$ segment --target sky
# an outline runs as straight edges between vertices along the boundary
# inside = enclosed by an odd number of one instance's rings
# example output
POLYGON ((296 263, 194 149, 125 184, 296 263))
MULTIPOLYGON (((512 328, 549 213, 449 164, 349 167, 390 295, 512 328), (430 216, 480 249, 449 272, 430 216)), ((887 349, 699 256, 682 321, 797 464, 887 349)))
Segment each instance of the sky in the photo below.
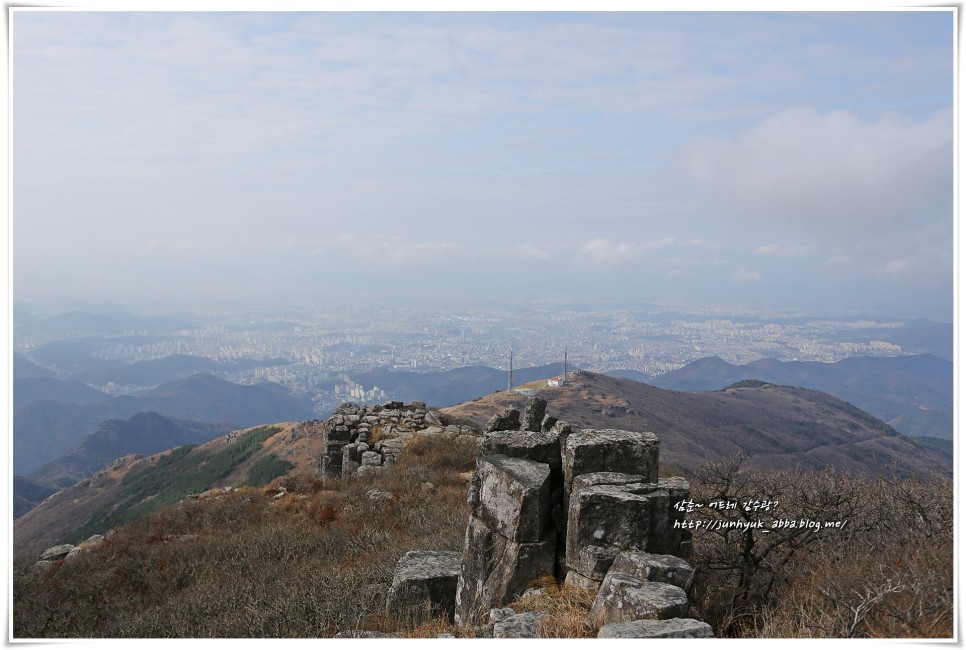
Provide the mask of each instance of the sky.
POLYGON ((289 297, 499 296, 726 303, 858 310, 953 320, 954 14, 949 11, 755 12, 574 12, 456 13, 15 11, 12 20, 13 299, 79 296, 117 301, 289 297))

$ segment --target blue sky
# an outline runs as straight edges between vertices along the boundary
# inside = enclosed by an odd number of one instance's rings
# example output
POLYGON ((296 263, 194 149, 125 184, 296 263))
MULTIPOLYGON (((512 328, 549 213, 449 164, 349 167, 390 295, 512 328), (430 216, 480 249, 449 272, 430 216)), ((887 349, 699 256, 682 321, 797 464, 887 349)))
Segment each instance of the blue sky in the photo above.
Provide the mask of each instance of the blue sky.
POLYGON ((689 300, 843 307, 952 318, 953 13, 943 11, 788 13, 242 13, 15 11, 13 21, 14 296, 25 297, 78 293, 102 299, 280 295, 394 293, 616 296, 642 301, 689 300))

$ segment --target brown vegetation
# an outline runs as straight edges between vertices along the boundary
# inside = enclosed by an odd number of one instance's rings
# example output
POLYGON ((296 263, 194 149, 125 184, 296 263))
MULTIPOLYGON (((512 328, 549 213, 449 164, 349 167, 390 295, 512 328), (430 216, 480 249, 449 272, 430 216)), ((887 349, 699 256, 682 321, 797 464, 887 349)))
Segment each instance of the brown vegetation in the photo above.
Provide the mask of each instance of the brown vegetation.
MULTIPOLYGON (((879 474, 888 463, 897 463, 902 472, 911 475, 936 469, 951 472, 951 464, 940 454, 922 448, 873 417, 828 394, 796 387, 767 385, 707 392, 683 392, 663 389, 643 383, 583 371, 572 376, 564 387, 539 389, 536 395, 549 401, 548 412, 576 428, 605 428, 653 432, 661 439, 661 463, 694 473, 708 461, 713 462, 743 451, 754 454, 748 464, 762 470, 778 468, 816 470, 829 466, 857 473, 879 474)), ((444 414, 484 423, 510 405, 523 411, 527 396, 500 391, 471 402, 443 409, 444 414)))
POLYGON ((22 560, 15 566, 14 637, 319 637, 355 629, 378 629, 368 624, 382 615, 396 561, 408 550, 461 550, 467 514, 465 486, 456 475, 474 466, 473 452, 468 446, 415 444, 396 466, 368 481, 318 481, 305 476, 279 480, 269 489, 240 489, 212 500, 187 500, 118 529, 101 547, 41 570, 22 560), (368 498, 374 488, 390 493, 392 498, 368 498), (290 495, 275 501, 279 486, 287 488, 290 495))
POLYGON ((828 471, 814 473, 756 472, 744 468, 741 456, 706 467, 693 484, 695 502, 729 501, 739 504, 737 509, 719 510, 704 508, 691 518, 727 522, 764 522, 765 529, 742 528, 697 529, 693 562, 697 572, 692 601, 695 616, 712 624, 718 636, 801 637, 947 638, 952 636, 953 606, 953 504, 952 479, 938 474, 929 480, 878 478, 828 471), (769 511, 745 511, 740 505, 754 499, 779 503, 769 511), (794 521, 796 528, 772 528, 775 520, 794 521), (803 519, 821 523, 821 528, 798 526, 803 519))
MULTIPOLYGON (((474 629, 456 627, 431 614, 401 618, 385 608, 396 560, 410 550, 462 550, 467 517, 465 473, 474 467, 474 447, 417 438, 393 468, 365 480, 317 480, 308 475, 288 476, 262 488, 245 488, 206 499, 184 501, 118 529, 102 546, 40 570, 21 560, 14 570, 14 637, 315 637, 362 629, 413 637, 432 637, 447 631, 459 637, 475 636, 474 629)), ((952 636, 952 481, 943 475, 927 480, 869 477, 841 472, 766 472, 749 469, 741 457, 710 465, 691 478, 694 502, 735 501, 738 507, 724 511, 703 507, 688 515, 689 520, 747 523, 762 520, 770 530, 733 528, 696 529, 692 562, 697 572, 691 592, 692 616, 711 623, 717 636, 762 637, 947 637, 952 636), (771 528, 775 519, 845 522, 841 527, 771 528), (747 511, 740 507, 745 500, 778 501, 767 511, 747 511)), ((587 621, 593 593, 562 586, 549 578, 537 585, 545 591, 510 604, 518 611, 549 611, 542 628, 545 636, 578 637, 597 634, 587 621)))

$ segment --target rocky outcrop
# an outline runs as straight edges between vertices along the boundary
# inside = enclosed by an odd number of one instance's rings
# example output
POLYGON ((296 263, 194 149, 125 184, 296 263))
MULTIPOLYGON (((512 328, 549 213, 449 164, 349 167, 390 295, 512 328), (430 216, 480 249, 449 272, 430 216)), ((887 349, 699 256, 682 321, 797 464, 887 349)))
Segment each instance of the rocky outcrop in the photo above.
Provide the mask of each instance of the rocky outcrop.
MULTIPOLYGON (((504 606, 524 595, 535 578, 552 575, 570 585, 597 591, 589 620, 606 637, 710 636, 709 626, 686 618, 693 568, 681 557, 690 551, 690 533, 675 524, 684 514, 674 506, 689 496, 690 487, 683 478, 658 478, 659 441, 653 433, 602 429, 571 430, 570 426, 546 414, 546 401, 530 397, 522 419, 518 410, 511 408, 489 420, 468 492, 470 512, 458 574, 453 621, 495 638, 537 638, 546 612, 517 613, 504 606)), ((418 593, 420 602, 431 600, 424 586, 398 587, 394 581, 394 591, 418 593)), ((364 452, 358 461, 346 451, 348 461, 364 463, 364 452)))
POLYGON ((591 609, 590 616, 591 622, 597 625, 615 622, 625 622, 646 619, 664 620, 686 616, 688 605, 687 595, 681 588, 664 583, 641 580, 626 574, 610 571, 605 576, 591 609))
POLYGON ((529 399, 522 421, 517 410, 510 408, 489 421, 468 498, 471 509, 456 600, 456 622, 475 625, 521 595, 534 577, 551 574, 571 585, 598 591, 591 617, 596 624, 618 623, 646 619, 676 619, 685 616, 693 570, 680 556, 690 551, 690 534, 674 523, 684 515, 673 506, 689 496, 689 484, 682 478, 657 478, 660 443, 654 433, 599 429, 574 430, 546 414, 546 402, 538 398, 529 399))
POLYGON ((511 409, 491 420, 470 486, 468 498, 471 514, 466 534, 462 569, 457 595, 456 620, 463 623, 478 623, 492 608, 498 608, 520 596, 534 579, 543 575, 554 575, 558 570, 564 518, 560 503, 563 478, 560 451, 561 432, 570 430, 565 424, 554 422, 552 430, 541 431, 545 419, 546 401, 532 397, 527 404, 522 424, 538 430, 495 428, 520 425, 519 411, 511 409))
POLYGON ((457 583, 460 574, 462 553, 453 551, 412 551, 404 554, 397 563, 386 606, 397 615, 408 619, 418 617, 430 618, 443 613, 451 622, 454 614, 457 583))
POLYGON ((439 411, 429 410, 423 402, 414 402, 410 404, 394 401, 382 405, 364 406, 347 403, 340 406, 322 426, 323 447, 319 465, 320 473, 325 476, 336 477, 348 477, 375 473, 394 464, 402 453, 406 443, 418 436, 430 436, 458 442, 479 440, 469 428, 457 425, 442 426, 439 411))
POLYGON ((78 556, 80 553, 89 551, 103 544, 105 540, 105 536, 97 534, 90 537, 76 546, 72 544, 63 544, 54 546, 49 548, 42 553, 34 564, 35 568, 43 568, 51 566, 62 560, 70 560, 78 556))
POLYGON ((709 638, 713 637, 711 626, 703 622, 688 618, 675 618, 667 620, 638 620, 627 622, 605 624, 599 631, 596 638, 709 638))
POLYGON ((649 483, 646 476, 613 472, 595 472, 578 476, 574 479, 568 507, 566 555, 566 566, 572 572, 578 573, 579 577, 570 578, 571 584, 589 586, 602 580, 619 553, 626 550, 647 551, 661 554, 668 553, 685 554, 690 548, 690 536, 686 530, 674 527, 674 522, 683 515, 672 506, 689 495, 688 483, 680 478, 662 479, 649 483))

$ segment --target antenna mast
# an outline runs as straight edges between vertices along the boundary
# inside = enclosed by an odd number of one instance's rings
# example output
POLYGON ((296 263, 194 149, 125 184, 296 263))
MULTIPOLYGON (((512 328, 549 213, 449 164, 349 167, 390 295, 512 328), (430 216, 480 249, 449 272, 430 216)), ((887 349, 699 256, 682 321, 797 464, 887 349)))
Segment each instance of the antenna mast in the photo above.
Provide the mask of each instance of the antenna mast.
POLYGON ((510 351, 509 364, 507 387, 506 393, 510 395, 512 388, 513 361, 513 350, 511 345, 510 351))
POLYGON ((567 379, 568 368, 567 365, 567 347, 565 346, 564 354, 563 367, 562 383, 565 383, 567 379))

